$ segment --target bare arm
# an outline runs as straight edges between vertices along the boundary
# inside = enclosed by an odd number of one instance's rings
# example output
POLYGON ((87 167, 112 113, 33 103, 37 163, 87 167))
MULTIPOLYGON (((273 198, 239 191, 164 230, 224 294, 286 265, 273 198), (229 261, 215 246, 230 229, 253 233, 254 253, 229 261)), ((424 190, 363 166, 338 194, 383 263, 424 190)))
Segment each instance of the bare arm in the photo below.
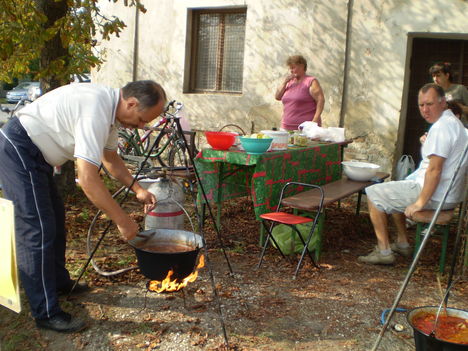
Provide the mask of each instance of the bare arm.
POLYGON ((77 166, 79 183, 89 200, 107 215, 110 219, 114 221, 125 240, 129 240, 136 236, 138 232, 138 226, 118 204, 112 197, 103 182, 98 173, 98 167, 95 165, 82 159, 77 158, 77 166))
MULTIPOLYGON (((113 176, 118 180, 124 185, 128 187, 133 181, 133 177, 128 170, 125 164, 121 158, 116 151, 108 150, 104 150, 103 157, 103 163, 106 168, 110 173, 113 176)), ((135 192, 137 199, 141 202, 145 204, 145 212, 147 212, 152 209, 153 209, 156 203, 156 199, 154 195, 150 192, 141 187, 139 183, 136 180, 133 185, 131 190, 135 192)))
POLYGON ((294 79, 296 77, 292 74, 291 74, 287 76, 286 76, 283 81, 281 85, 277 88, 275 95, 275 99, 279 101, 281 100, 285 92, 287 84, 290 80, 294 79))
POLYGON ((405 211, 406 216, 410 217, 416 212, 422 209, 431 198, 436 189, 439 184, 442 171, 445 160, 445 158, 434 155, 430 155, 429 158, 429 164, 425 174, 424 185, 418 198, 414 203, 408 206, 405 211))
POLYGON ((323 113, 324 103, 325 101, 323 91, 317 79, 314 79, 309 89, 310 94, 316 102, 317 105, 315 115, 314 114, 312 121, 316 122, 321 119, 320 118, 322 111, 323 113))

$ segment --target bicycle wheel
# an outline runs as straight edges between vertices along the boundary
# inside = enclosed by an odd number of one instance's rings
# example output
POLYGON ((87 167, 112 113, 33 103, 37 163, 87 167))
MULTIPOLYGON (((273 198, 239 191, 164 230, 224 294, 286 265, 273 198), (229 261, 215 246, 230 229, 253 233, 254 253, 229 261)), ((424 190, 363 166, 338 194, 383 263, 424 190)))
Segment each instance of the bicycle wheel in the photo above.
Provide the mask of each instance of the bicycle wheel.
POLYGON ((121 155, 138 155, 138 148, 136 144, 135 143, 134 136, 126 131, 127 130, 119 130, 118 133, 118 153, 121 155))
POLYGON ((187 149, 181 140, 177 140, 172 146, 169 150, 168 155, 168 161, 169 167, 183 167, 187 168, 191 165, 190 158, 187 149))
POLYGON ((168 127, 164 129, 160 130, 155 142, 156 144, 154 148, 152 153, 156 159, 159 163, 161 167, 169 167, 170 151, 174 142, 175 138, 174 131, 168 127))
POLYGON ((144 141, 142 143, 142 147, 145 154, 147 154, 149 152, 152 145, 152 140, 151 135, 148 135, 144 141))
POLYGON ((131 131, 124 129, 120 129, 118 133, 118 147, 117 151, 120 156, 124 161, 129 168, 139 167, 148 168, 153 167, 151 158, 145 162, 146 157, 147 153, 145 150, 149 151, 150 145, 150 141, 149 136, 144 142, 144 143, 140 141, 140 136, 137 130, 131 131))

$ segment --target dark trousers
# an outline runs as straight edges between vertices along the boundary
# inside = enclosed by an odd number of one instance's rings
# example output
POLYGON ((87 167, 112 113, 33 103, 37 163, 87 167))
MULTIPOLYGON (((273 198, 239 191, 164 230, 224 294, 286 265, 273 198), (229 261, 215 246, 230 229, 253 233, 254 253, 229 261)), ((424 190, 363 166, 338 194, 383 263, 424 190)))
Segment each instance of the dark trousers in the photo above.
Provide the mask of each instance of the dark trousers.
POLYGON ((44 159, 43 155, 31 140, 17 118, 13 118, 0 131, 0 183, 2 184, 4 197, 14 202, 17 261, 21 282, 29 301, 33 317, 41 319, 48 318, 61 311, 58 300, 57 289, 68 285, 71 277, 65 267, 65 251, 66 243, 64 206, 53 179, 53 169, 44 159))

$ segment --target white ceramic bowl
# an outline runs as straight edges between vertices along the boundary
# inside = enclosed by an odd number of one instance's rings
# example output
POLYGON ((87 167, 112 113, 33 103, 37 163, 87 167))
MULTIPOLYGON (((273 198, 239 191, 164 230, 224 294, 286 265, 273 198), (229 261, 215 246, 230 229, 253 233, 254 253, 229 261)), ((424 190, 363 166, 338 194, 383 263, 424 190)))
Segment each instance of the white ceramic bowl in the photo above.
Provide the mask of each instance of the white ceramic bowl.
POLYGON ((375 176, 380 166, 375 164, 365 162, 355 161, 343 161, 342 163, 344 172, 347 177, 352 180, 359 181, 368 181, 375 176))

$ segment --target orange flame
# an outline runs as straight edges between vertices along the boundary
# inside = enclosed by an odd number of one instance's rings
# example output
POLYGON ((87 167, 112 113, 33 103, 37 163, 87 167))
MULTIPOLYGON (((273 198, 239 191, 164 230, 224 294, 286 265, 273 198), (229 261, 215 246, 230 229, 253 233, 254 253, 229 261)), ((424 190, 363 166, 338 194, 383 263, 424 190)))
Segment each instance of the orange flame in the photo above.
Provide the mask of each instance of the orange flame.
POLYGON ((152 291, 160 293, 163 292, 172 292, 177 291, 187 286, 189 282, 194 282, 198 276, 198 270, 204 266, 204 255, 200 255, 198 264, 194 271, 180 282, 176 279, 172 279, 173 271, 174 270, 170 270, 165 278, 161 281, 153 280, 149 282, 148 289, 152 291))

